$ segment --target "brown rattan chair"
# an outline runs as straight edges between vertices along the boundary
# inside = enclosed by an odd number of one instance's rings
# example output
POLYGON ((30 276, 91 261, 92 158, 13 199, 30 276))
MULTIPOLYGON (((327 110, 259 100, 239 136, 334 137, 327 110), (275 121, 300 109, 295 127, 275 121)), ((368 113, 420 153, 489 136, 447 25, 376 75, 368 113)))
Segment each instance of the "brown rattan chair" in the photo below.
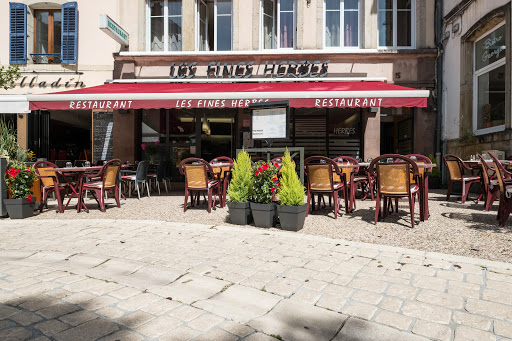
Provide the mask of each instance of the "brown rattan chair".
MULTIPOLYGON (((356 208, 356 204, 355 195, 359 184, 362 184, 363 188, 369 188, 369 180, 367 175, 360 175, 360 167, 354 168, 341 168, 342 172, 346 174, 348 189, 350 196, 350 211, 356 208)), ((355 158, 348 156, 342 156, 332 159, 337 163, 343 163, 356 166, 360 164, 358 162, 355 158)), ((334 174, 335 180, 339 179, 336 174, 334 174)), ((373 199, 373 193, 372 196, 373 199)))
POLYGON ((473 175, 474 170, 471 168, 465 165, 463 161, 457 156, 452 154, 448 154, 444 156, 444 162, 449 172, 447 196, 446 200, 449 200, 452 190, 454 184, 462 184, 462 196, 461 200, 464 204, 468 196, 471 185, 476 183, 480 183, 481 177, 473 175), (464 175, 464 170, 470 171, 472 175, 464 175))
MULTIPOLYGON (((280 177, 282 172, 281 167, 282 169, 282 157, 276 157, 271 160, 272 165, 273 164, 277 164, 278 170, 277 174, 279 178, 280 177)), ((296 167, 296 164, 294 160, 292 158, 291 161, 294 167, 296 167)))
POLYGON ((184 209, 184 213, 187 209, 187 204, 189 193, 191 197, 191 206, 194 206, 196 199, 199 203, 199 194, 202 192, 208 192, 208 210, 209 214, 215 205, 215 198, 213 198, 213 191, 216 190, 218 196, 220 192, 220 184, 218 180, 213 180, 210 178, 214 178, 215 174, 210 164, 205 160, 198 158, 188 158, 183 160, 182 160, 179 166, 180 173, 185 176, 185 188, 184 209), (213 206, 212 203, 212 198, 213 200, 213 206))
POLYGON ((512 184, 509 179, 512 177, 512 172, 507 171, 503 166, 499 160, 491 153, 488 153, 493 161, 494 169, 499 186, 500 195, 500 199, 498 211, 497 218, 501 227, 505 226, 509 216, 512 210, 512 184))
POLYGON ((345 210, 348 214, 348 193, 347 188, 346 175, 341 172, 336 162, 326 157, 320 156, 312 156, 304 160, 308 181, 307 196, 308 208, 307 212, 309 213, 310 204, 313 203, 313 210, 315 205, 314 200, 314 193, 321 194, 333 195, 334 199, 334 216, 336 220, 339 213, 339 193, 343 194, 345 202, 345 210), (334 174, 336 174, 340 177, 340 181, 336 182, 334 179, 334 174))
MULTIPOLYGON (((496 177, 495 171, 486 161, 482 155, 478 153, 478 155, 481 161, 482 174, 483 186, 483 192, 486 198, 485 203, 485 210, 490 211, 494 202, 498 196, 500 188, 499 185, 499 181, 496 177)), ((507 180, 511 179, 504 179, 507 180)))
POLYGON ((37 161, 34 165, 34 169, 36 174, 40 180, 41 188, 41 200, 39 208, 40 212, 42 212, 44 206, 47 205, 47 201, 48 195, 53 191, 57 200, 58 206, 58 212, 63 213, 64 209, 63 200, 64 200, 65 190, 69 187, 68 183, 60 183, 58 173, 52 169, 56 168, 60 168, 56 165, 48 161, 37 161))
POLYGON ((101 211, 106 212, 105 201, 106 193, 113 190, 116 203, 119 208, 120 206, 119 174, 121 169, 121 160, 117 159, 113 159, 104 164, 98 172, 99 173, 86 175, 87 178, 94 179, 100 179, 98 180, 93 180, 89 182, 82 182, 80 190, 83 194, 83 191, 91 191, 98 204, 101 211))
MULTIPOLYGON (((428 184, 429 174, 433 172, 431 167, 418 167, 420 177, 423 181, 423 199, 424 207, 425 219, 427 219, 429 215, 428 199, 428 195, 429 191, 428 188, 428 184)), ((429 157, 419 154, 409 154, 405 156, 408 157, 412 160, 416 162, 417 165, 426 164, 430 165, 432 162, 429 157)), ((411 172, 411 183, 415 184, 414 178, 411 172)))
POLYGON ((210 164, 213 166, 212 169, 220 183, 221 192, 220 195, 220 208, 224 207, 226 204, 226 196, 227 190, 229 183, 232 170, 234 166, 234 160, 226 156, 217 157, 210 161, 210 164), (215 164, 222 164, 222 167, 216 167, 215 164))
POLYGON ((384 208, 383 217, 386 217, 389 213, 389 209, 388 200, 404 198, 408 198, 410 209, 412 227, 414 227, 414 209, 416 196, 423 193, 418 183, 420 183, 418 167, 414 161, 407 157, 396 154, 386 154, 378 157, 373 160, 369 167, 369 172, 375 176, 377 193, 376 198, 375 225, 380 215, 381 205, 380 201, 383 199, 384 208), (395 162, 384 163, 380 161, 391 158, 393 158, 395 162), (416 183, 411 183, 411 170, 416 183), (403 161, 396 161, 398 159, 403 161))

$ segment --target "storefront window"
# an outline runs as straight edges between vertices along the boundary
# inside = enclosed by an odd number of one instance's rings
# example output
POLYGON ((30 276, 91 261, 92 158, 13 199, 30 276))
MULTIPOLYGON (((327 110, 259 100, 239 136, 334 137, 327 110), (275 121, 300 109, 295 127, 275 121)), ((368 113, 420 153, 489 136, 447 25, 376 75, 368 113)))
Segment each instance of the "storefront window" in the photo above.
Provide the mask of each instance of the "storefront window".
POLYGON ((263 30, 262 35, 263 47, 264 49, 287 48, 294 48, 295 40, 295 0, 263 0, 262 3, 263 8, 262 11, 262 28, 263 30))
POLYGON ((360 150, 361 142, 361 109, 357 108, 333 108, 328 110, 329 157, 334 158, 340 156, 362 157, 362 154, 360 150))
POLYGON ((505 122, 506 92, 505 66, 506 48, 506 37, 505 26, 504 24, 475 42, 475 66, 474 81, 476 93, 475 100, 476 104, 475 109, 476 126, 477 130, 503 126, 505 122))
POLYGON ((182 51, 182 4, 181 0, 149 0, 148 4, 149 8, 150 21, 149 34, 149 47, 151 51, 182 51))
POLYGON ((359 47, 359 37, 360 31, 359 27, 360 23, 360 0, 325 0, 325 47, 359 47))
POLYGON ((198 34, 197 38, 198 42, 198 49, 201 51, 227 51, 232 50, 232 0, 200 0, 197 7, 198 13, 198 34))
POLYGON ((33 54, 33 59, 35 63, 60 63, 61 43, 61 27, 62 21, 61 10, 36 10, 34 14, 35 16, 35 24, 34 28, 35 32, 35 54, 33 54))
POLYGON ((414 22, 415 0, 378 0, 378 15, 379 47, 394 48, 407 48, 414 47, 414 22))

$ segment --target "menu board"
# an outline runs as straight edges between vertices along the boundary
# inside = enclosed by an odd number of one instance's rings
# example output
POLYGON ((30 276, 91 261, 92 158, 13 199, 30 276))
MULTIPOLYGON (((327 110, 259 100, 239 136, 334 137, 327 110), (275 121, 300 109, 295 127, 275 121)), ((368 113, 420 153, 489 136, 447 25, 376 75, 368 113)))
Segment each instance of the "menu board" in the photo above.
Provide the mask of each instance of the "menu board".
POLYGON ((99 160, 109 160, 113 158, 113 112, 93 112, 93 132, 92 145, 93 161, 96 162, 99 160))
POLYGON ((251 127, 252 139, 284 139, 288 138, 288 110, 285 106, 276 108, 254 109, 252 112, 252 118, 251 127))

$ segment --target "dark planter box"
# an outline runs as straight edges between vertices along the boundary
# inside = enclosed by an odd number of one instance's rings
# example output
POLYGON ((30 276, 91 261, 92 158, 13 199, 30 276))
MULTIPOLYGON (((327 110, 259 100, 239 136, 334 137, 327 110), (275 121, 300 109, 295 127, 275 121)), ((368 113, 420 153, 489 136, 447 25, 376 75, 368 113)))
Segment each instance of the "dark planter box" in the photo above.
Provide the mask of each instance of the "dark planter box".
POLYGON ((282 230, 294 231, 298 231, 303 228, 307 211, 307 204, 300 206, 284 206, 278 205, 277 208, 280 223, 282 230))
POLYGON ((227 202, 229 212, 230 222, 233 224, 244 225, 248 225, 252 221, 250 205, 249 202, 241 203, 227 202))
POLYGON ((7 166, 7 159, 5 158, 0 158, 0 216, 7 216, 7 211, 5 205, 5 201, 7 197, 7 189, 4 177, 5 172, 6 174, 7 166))
POLYGON ((255 203, 251 202, 250 205, 255 226, 269 228, 275 226, 277 222, 276 207, 277 206, 275 203, 267 204, 263 204, 255 203))
POLYGON ((440 189, 441 187, 441 178, 439 177, 429 177, 428 180, 428 185, 429 189, 440 189))
POLYGON ((32 216, 34 211, 35 204, 36 198, 32 197, 30 202, 25 199, 5 199, 4 201, 8 214, 11 219, 23 219, 32 216))

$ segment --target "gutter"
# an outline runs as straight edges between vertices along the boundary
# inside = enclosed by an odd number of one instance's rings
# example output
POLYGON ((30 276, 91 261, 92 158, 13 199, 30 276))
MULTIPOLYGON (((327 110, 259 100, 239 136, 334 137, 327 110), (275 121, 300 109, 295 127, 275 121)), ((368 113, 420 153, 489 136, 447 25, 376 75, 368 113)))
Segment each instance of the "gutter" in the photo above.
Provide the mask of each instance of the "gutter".
MULTIPOLYGON (((443 0, 435 0, 435 8, 436 16, 435 14, 436 34, 436 45, 438 49, 438 55, 436 59, 436 91, 437 95, 436 102, 436 129, 435 140, 436 162, 438 165, 442 165, 441 160, 442 153, 441 148, 442 132, 443 106, 443 61, 444 57, 443 34, 443 0)), ((441 166, 443 177, 444 178, 445 169, 441 166)))

